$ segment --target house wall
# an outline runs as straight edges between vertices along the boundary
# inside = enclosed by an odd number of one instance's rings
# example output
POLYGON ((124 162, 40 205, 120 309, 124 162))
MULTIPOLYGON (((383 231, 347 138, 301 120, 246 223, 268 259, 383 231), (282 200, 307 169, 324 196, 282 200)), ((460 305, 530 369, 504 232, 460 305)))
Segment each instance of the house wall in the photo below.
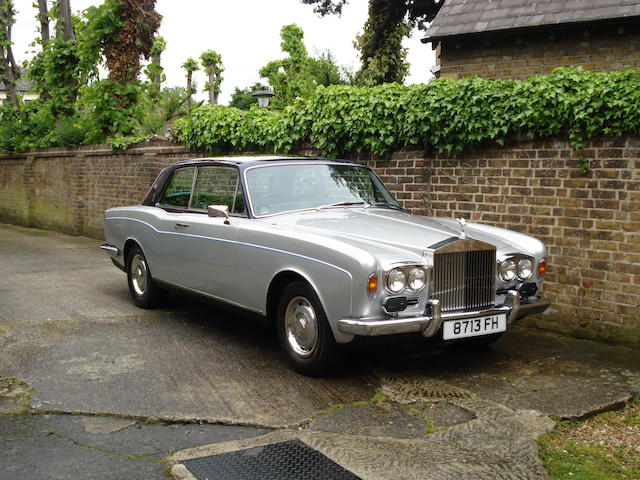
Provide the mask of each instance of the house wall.
POLYGON ((460 78, 468 76, 479 76, 492 79, 525 79, 533 75, 548 73, 559 66, 581 66, 590 71, 623 70, 628 67, 640 67, 640 25, 625 24, 594 28, 576 28, 550 31, 545 33, 527 33, 490 38, 478 38, 463 40, 450 39, 442 41, 437 49, 437 61, 440 66, 440 76, 444 78, 460 78))
MULTIPOLYGON (((398 151, 389 159, 361 156, 355 159, 373 167, 409 211, 418 214, 448 217, 456 216, 507 228, 537 237, 547 245, 549 269, 543 292, 554 303, 547 313, 522 322, 545 329, 640 347, 640 137, 611 139, 603 138, 590 141, 583 151, 591 163, 590 174, 583 175, 566 140, 553 139, 530 141, 514 140, 502 147, 487 145, 454 158, 420 151, 398 151)), ((23 155, 0 154, 0 221, 101 238, 104 209, 114 206, 140 203, 159 171, 167 165, 199 155, 179 145, 158 141, 115 153, 105 146, 42 150, 23 155)), ((299 154, 315 154, 310 149, 299 154)))

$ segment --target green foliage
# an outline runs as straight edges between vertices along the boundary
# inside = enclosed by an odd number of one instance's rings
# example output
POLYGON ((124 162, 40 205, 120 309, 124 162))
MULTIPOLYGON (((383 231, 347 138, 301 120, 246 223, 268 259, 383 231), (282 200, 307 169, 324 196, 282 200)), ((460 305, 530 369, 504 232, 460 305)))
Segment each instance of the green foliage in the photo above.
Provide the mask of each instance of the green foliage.
MULTIPOLYGON (((135 71, 139 64, 139 56, 152 51, 158 54, 165 48, 166 42, 157 36, 151 46, 153 31, 159 25, 159 15, 147 6, 142 11, 127 9, 125 4, 119 0, 106 0, 99 6, 91 6, 79 17, 74 18, 75 39, 54 38, 45 43, 29 64, 29 76, 41 99, 26 106, 21 105, 11 111, 2 110, 2 118, 8 122, 0 127, 0 149, 17 151, 54 146, 64 146, 103 142, 110 136, 118 137, 114 144, 123 144, 130 138, 146 135, 152 130, 162 131, 166 125, 165 113, 158 107, 159 85, 138 80, 117 82, 111 79, 98 81, 98 66, 105 60, 122 73, 135 71), (123 35, 129 40, 127 54, 120 55, 117 45, 123 35), (141 19, 148 21, 148 25, 130 23, 141 19)), ((151 64, 145 72, 151 77, 163 74, 160 65, 151 64)), ((55 3, 50 15, 55 18, 59 14, 55 3)))
POLYGON ((433 148, 442 153, 453 155, 488 141, 503 144, 509 136, 518 135, 534 138, 565 134, 579 155, 585 139, 601 135, 614 136, 640 133, 640 75, 638 69, 619 72, 586 72, 579 68, 561 68, 546 76, 536 76, 524 81, 508 80, 489 80, 473 77, 460 80, 438 79, 428 84, 407 86, 388 84, 370 88, 346 86, 319 87, 307 100, 301 98, 281 111, 250 110, 246 113, 231 107, 203 107, 195 110, 191 116, 176 123, 174 131, 178 139, 196 150, 219 151, 231 147, 242 149, 251 146, 282 152, 291 152, 308 139, 328 156, 337 156, 359 152, 368 152, 384 157, 405 146, 433 148))
POLYGON ((208 50, 199 55, 206 74, 209 76, 209 81, 205 85, 205 91, 206 91, 216 95, 220 93, 220 89, 223 78, 221 74, 224 70, 222 63, 222 59, 220 54, 212 50, 208 50))
POLYGON ((199 65, 197 61, 191 57, 189 57, 181 66, 187 73, 192 72, 199 70, 199 65))
POLYGON ((167 45, 166 41, 162 36, 156 35, 153 40, 153 43, 151 48, 150 53, 151 56, 155 56, 160 54, 166 50, 167 45))
POLYGON ((89 72, 81 70, 77 49, 77 40, 66 41, 61 38, 53 38, 44 46, 42 51, 35 55, 30 63, 29 76, 32 82, 34 90, 47 100, 46 106, 52 115, 70 115, 73 111, 73 104, 77 97, 80 80, 86 81, 89 72))
POLYGON ((406 22, 399 22, 395 27, 386 29, 383 36, 374 48, 373 46, 376 27, 371 23, 380 23, 380 19, 371 16, 365 25, 364 32, 356 37, 355 45, 361 53, 361 68, 356 75, 356 84, 363 86, 373 86, 385 83, 403 82, 409 70, 409 65, 406 59, 408 50, 402 47, 402 40, 411 33, 411 25, 406 22))
MULTIPOLYGON (((406 61, 406 49, 402 47, 402 40, 411 34, 411 30, 415 27, 424 30, 427 23, 433 20, 443 4, 443 0, 370 0, 367 19, 362 33, 356 37, 355 46, 360 51, 361 65, 360 71, 356 74, 355 83, 361 86, 371 86, 395 82, 402 83, 408 71, 408 65, 406 61)), ((314 5, 314 11, 322 16, 341 13, 346 0, 300 0, 305 4, 314 5)))
POLYGON ((153 135, 166 136, 168 128, 168 124, 177 118, 191 113, 188 102, 188 94, 185 88, 177 87, 162 89, 158 94, 154 94, 153 100, 145 109, 140 131, 147 136, 153 135))
POLYGON ((102 50, 107 41, 113 41, 118 31, 123 25, 123 21, 120 15, 120 11, 121 3, 116 0, 105 0, 100 6, 91 6, 84 11, 84 19, 75 24, 79 61, 79 72, 89 72, 92 78, 97 77, 97 66, 102 60, 102 50))
POLYGON ((44 102, 37 100, 19 108, 6 105, 0 110, 0 151, 23 151, 36 148, 45 148, 53 146, 75 146, 84 143, 88 130, 87 123, 80 113, 59 118, 57 123, 44 102))
POLYGON ((317 59, 308 56, 306 48, 303 42, 304 33, 302 29, 294 24, 283 26, 281 30, 281 49, 289 55, 281 60, 271 61, 261 68, 259 72, 261 77, 268 79, 269 83, 272 87, 275 95, 271 102, 272 108, 282 108, 293 103, 297 97, 309 98, 318 86, 325 86, 345 83, 340 74, 340 69, 335 63, 330 53, 324 53, 317 59))
POLYGON ((106 136, 115 135, 129 135, 141 124, 145 106, 144 100, 148 100, 143 95, 143 86, 141 82, 131 83, 118 83, 107 80, 100 80, 83 87, 81 109, 87 112, 87 122, 92 127, 86 143, 102 142, 106 136))
POLYGON ((260 83, 255 83, 250 87, 240 89, 236 87, 231 97, 229 104, 229 106, 242 110, 249 110, 252 106, 256 106, 257 102, 256 98, 252 96, 254 92, 267 89, 267 87, 260 83))
POLYGON ((310 130, 311 120, 304 100, 300 99, 295 104, 280 111, 269 111, 265 109, 253 108, 248 111, 242 111, 235 108, 216 105, 206 105, 195 109, 189 117, 182 118, 175 122, 173 130, 175 137, 194 149, 214 153, 220 152, 230 148, 241 149, 252 147, 271 151, 288 153, 299 147, 307 137, 310 130))

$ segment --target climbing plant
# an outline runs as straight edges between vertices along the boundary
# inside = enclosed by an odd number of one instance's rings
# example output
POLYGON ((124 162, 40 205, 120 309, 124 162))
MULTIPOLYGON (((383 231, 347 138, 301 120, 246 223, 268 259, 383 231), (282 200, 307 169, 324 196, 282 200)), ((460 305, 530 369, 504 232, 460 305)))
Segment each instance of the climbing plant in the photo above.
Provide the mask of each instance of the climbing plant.
POLYGON ((177 139, 198 150, 218 151, 230 147, 237 148, 258 147, 277 152, 290 152, 309 140, 326 155, 337 156, 365 151, 384 157, 405 146, 433 148, 440 152, 452 155, 461 153, 464 149, 486 142, 504 143, 509 136, 520 135, 531 139, 554 135, 565 135, 581 159, 583 171, 588 169, 588 161, 580 155, 585 139, 600 135, 615 136, 640 133, 640 71, 631 69, 621 72, 586 72, 580 68, 559 68, 549 75, 536 76, 524 81, 510 80, 490 80, 472 77, 459 80, 439 79, 424 85, 403 86, 396 84, 387 84, 375 87, 334 86, 318 88, 310 98, 300 100, 280 111, 251 110, 247 112, 228 107, 204 107, 197 109, 189 116, 175 123, 174 132, 177 139))

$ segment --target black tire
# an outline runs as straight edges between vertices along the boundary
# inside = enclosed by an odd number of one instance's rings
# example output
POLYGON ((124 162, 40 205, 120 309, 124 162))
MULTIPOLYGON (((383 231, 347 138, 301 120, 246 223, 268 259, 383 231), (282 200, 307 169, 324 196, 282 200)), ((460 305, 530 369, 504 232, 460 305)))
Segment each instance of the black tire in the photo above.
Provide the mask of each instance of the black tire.
POLYGON ((159 305, 163 292, 155 283, 152 278, 147 262, 146 258, 140 247, 135 246, 128 252, 126 264, 126 268, 129 291, 136 306, 147 309, 159 305))
POLYGON ((279 300, 277 312, 277 329, 280 346, 285 355, 290 366, 297 372, 307 376, 319 376, 329 372, 337 359, 337 347, 333 333, 329 325, 323 308, 314 290, 307 284, 303 282, 297 282, 289 285, 285 288, 279 300))

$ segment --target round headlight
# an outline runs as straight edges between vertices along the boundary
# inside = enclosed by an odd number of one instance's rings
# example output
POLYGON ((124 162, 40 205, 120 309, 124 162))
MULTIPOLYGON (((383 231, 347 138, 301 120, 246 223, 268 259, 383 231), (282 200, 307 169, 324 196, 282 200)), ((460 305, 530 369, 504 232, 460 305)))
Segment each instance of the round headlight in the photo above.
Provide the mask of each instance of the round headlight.
POLYGON ((387 288, 393 293, 398 293, 403 290, 406 286, 406 280, 404 272, 399 268, 395 268, 388 273, 387 278, 387 288))
POLYGON ((515 261, 512 259, 507 259, 500 263, 500 274, 501 278, 505 281, 511 281, 515 279, 517 272, 517 267, 515 261))
POLYGON ((413 291, 418 291, 425 287, 426 281, 426 272, 423 268, 419 267, 413 267, 409 273, 408 278, 408 284, 409 288, 413 291))
POLYGON ((517 265, 517 271, 518 277, 522 280, 526 280, 532 276, 533 270, 533 262, 528 258, 522 258, 517 265))

